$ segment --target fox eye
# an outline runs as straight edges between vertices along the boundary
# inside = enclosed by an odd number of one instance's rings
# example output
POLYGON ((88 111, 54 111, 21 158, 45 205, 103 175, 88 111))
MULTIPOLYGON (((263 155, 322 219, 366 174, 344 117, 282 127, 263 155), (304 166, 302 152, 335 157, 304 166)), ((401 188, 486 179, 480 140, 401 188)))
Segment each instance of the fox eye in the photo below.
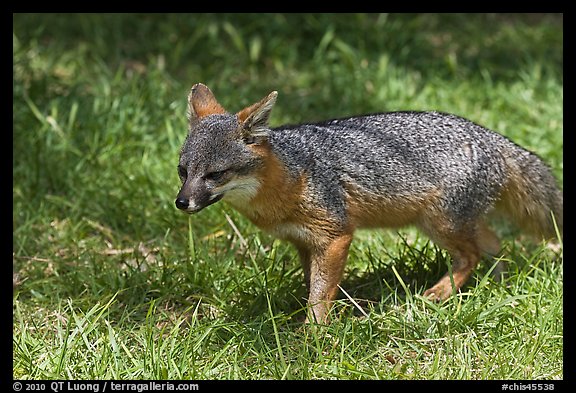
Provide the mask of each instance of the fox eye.
POLYGON ((226 173, 228 171, 224 170, 222 171, 217 171, 211 172, 205 175, 205 179, 207 180, 214 181, 218 181, 222 179, 226 173))
POLYGON ((184 181, 187 177, 187 172, 186 168, 182 166, 178 166, 178 174, 181 180, 184 181))

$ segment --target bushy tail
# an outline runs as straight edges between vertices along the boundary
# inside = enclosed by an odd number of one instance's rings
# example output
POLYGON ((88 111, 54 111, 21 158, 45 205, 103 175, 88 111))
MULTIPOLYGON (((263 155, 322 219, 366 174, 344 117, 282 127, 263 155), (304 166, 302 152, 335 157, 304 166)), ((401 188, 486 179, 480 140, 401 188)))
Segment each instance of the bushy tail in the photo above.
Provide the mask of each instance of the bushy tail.
POLYGON ((554 221, 562 236, 563 230, 563 195, 550 169, 538 156, 515 145, 510 154, 504 154, 508 173, 507 180, 502 197, 505 209, 512 217, 513 221, 523 229, 535 235, 548 240, 557 237, 554 221))

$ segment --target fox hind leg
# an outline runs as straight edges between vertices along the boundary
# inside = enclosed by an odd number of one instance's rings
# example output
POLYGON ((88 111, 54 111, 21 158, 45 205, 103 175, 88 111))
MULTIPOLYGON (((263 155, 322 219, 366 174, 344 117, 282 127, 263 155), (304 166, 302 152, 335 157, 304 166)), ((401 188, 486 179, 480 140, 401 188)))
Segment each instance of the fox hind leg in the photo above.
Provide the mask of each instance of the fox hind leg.
POLYGON ((476 235, 476 241, 479 248, 482 252, 487 254, 491 256, 497 256, 501 249, 500 241, 495 233, 484 223, 480 223, 477 230, 476 235))
MULTIPOLYGON (((481 252, 497 253, 499 249, 499 241, 493 232, 483 223, 480 223, 463 226, 456 228, 449 226, 433 227, 429 225, 423 226, 424 231, 427 232, 431 239, 441 247, 447 250, 452 260, 452 265, 451 272, 447 272, 436 284, 424 292, 424 296, 436 300, 444 300, 448 298, 462 287, 468 279, 480 261, 481 252)), ((435 222, 446 222, 445 220, 435 222)))
POLYGON ((473 240, 468 238, 454 238, 448 242, 444 241, 443 247, 448 251, 452 259, 452 271, 445 274, 435 285, 424 292, 424 296, 428 297, 435 300, 444 300, 451 296, 453 292, 458 291, 465 283, 476 267, 480 258, 480 254, 477 246, 473 240))
MULTIPOLYGON (((499 240, 495 233, 484 223, 479 225, 477 233, 477 243, 481 251, 491 257, 497 257, 501 250, 501 245, 499 240)), ((507 264, 503 260, 499 260, 498 263, 492 272, 494 279, 499 282, 503 279, 507 269, 507 264)))

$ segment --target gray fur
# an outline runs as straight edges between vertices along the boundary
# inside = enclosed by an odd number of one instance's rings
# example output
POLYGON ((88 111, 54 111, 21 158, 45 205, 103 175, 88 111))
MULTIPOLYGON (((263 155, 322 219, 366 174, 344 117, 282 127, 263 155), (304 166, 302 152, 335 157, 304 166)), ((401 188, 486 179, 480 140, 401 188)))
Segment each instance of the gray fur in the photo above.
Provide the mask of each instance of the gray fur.
POLYGON ((279 127, 271 130, 269 140, 273 149, 295 176, 304 171, 311 178, 310 186, 316 188, 319 203, 328 208, 342 220, 346 220, 342 185, 354 182, 373 194, 387 194, 412 196, 439 187, 444 190, 444 207, 456 217, 474 219, 488 210, 497 198, 506 178, 502 149, 521 150, 516 145, 500 135, 457 116, 434 112, 393 112, 326 121, 321 123, 279 127))
POLYGON ((181 149, 180 165, 187 167, 189 173, 201 177, 209 173, 225 170, 230 168, 245 173, 251 172, 261 164, 260 160, 249 151, 243 141, 243 131, 239 129, 237 118, 232 115, 222 114, 208 116, 199 121, 193 121, 188 135, 181 149))

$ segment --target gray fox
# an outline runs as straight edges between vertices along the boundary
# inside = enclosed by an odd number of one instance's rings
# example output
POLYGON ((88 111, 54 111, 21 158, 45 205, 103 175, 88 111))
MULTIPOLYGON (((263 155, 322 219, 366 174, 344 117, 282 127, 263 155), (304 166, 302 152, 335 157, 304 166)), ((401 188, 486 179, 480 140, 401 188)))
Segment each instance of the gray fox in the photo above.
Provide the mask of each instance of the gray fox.
POLYGON ((555 238, 554 221, 562 233, 563 196, 550 170, 537 155, 522 148, 503 136, 458 116, 436 112, 389 112, 337 119, 311 124, 287 125, 275 128, 268 127, 269 116, 277 97, 275 90, 258 102, 234 114, 227 113, 204 84, 195 84, 189 95, 189 132, 180 152, 178 172, 182 185, 175 202, 177 208, 188 213, 195 213, 222 199, 262 229, 295 245, 300 257, 308 290, 309 315, 305 321, 326 322, 331 301, 336 297, 354 232, 358 228, 416 226, 450 254, 453 264, 451 276, 446 274, 423 295, 436 300, 446 299, 463 285, 479 262, 482 253, 496 255, 500 249, 499 240, 485 222, 486 215, 493 210, 504 213, 523 229, 547 239, 555 238))

